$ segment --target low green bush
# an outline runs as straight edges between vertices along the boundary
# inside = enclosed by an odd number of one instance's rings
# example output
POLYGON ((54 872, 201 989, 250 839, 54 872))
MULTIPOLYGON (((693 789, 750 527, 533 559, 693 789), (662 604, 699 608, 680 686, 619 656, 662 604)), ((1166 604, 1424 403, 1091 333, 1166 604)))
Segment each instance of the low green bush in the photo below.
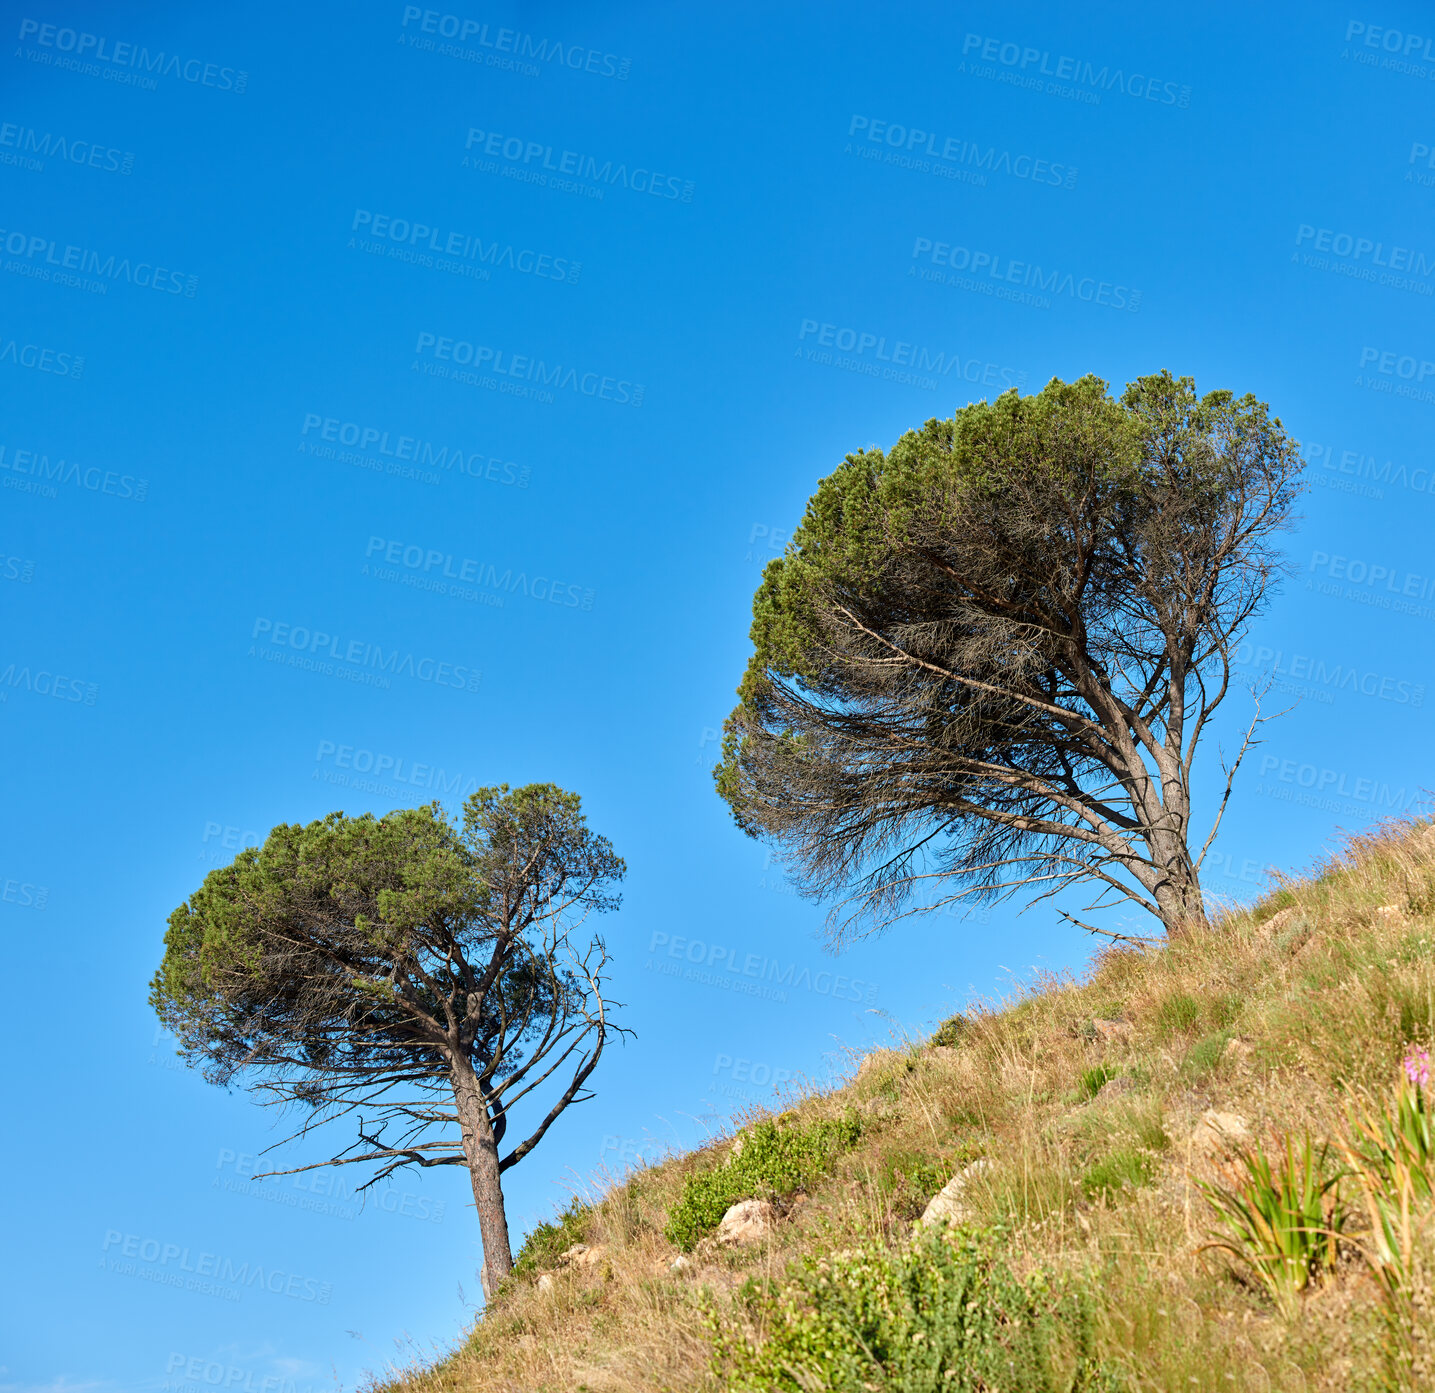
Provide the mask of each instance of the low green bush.
POLYGON ((1126 1188, 1135 1189, 1150 1183, 1155 1174, 1156 1160, 1148 1151, 1134 1148, 1122 1148, 1111 1153, 1086 1171, 1081 1182, 1084 1191, 1089 1199, 1112 1198, 1126 1188))
POLYGON ((779 1119, 765 1119, 743 1134, 743 1150, 724 1164, 686 1178, 683 1191, 671 1212, 665 1233, 670 1242, 687 1252, 718 1225, 727 1209, 737 1201, 753 1198, 776 1199, 814 1184, 829 1172, 834 1159, 857 1143, 861 1125, 851 1112, 841 1119, 817 1121, 807 1126, 779 1119))
POLYGON ((1198 1077, 1211 1071, 1219 1063, 1232 1036, 1230 1031, 1222 1030, 1203 1038, 1190 1048, 1183 1062, 1183 1069, 1189 1075, 1198 1077))
POLYGON ((1158 1006, 1156 1014, 1156 1025, 1162 1036, 1188 1032, 1198 1024, 1202 1015, 1201 1003, 1189 994, 1178 991, 1165 997, 1158 1006))
POLYGON ((1085 1101, 1095 1098, 1105 1084, 1120 1076, 1122 1071, 1117 1067, 1103 1064, 1081 1070, 1076 1091, 1076 1101, 1085 1101))
POLYGON ((1162 1153, 1170 1146, 1170 1139, 1166 1131, 1159 1103, 1150 1103, 1145 1106, 1134 1110, 1128 1114, 1128 1125, 1135 1140, 1142 1149, 1151 1153, 1162 1153))
POLYGON ((937 1047, 956 1047, 970 1031, 971 1027, 969 1020, 963 1015, 959 1013, 946 1020, 933 1036, 930 1043, 937 1047))
POLYGON ((532 1275, 555 1266, 559 1256, 577 1243, 585 1241, 587 1223, 592 1213, 592 1207, 575 1198, 566 1210, 553 1221, 540 1223, 528 1235, 514 1265, 514 1276, 532 1275))
POLYGON ((963 1146, 956 1162, 941 1162, 923 1153, 903 1151, 885 1154, 882 1158, 879 1187, 895 1216, 900 1219, 914 1219, 924 1211, 932 1196, 942 1189, 956 1169, 971 1158, 963 1146))
POLYGON ((1038 1273, 1022 1281, 996 1256, 1001 1236, 990 1232, 949 1235, 930 1230, 911 1248, 893 1251, 878 1244, 807 1261, 788 1284, 747 1300, 751 1327, 767 1332, 762 1342, 712 1317, 715 1339, 714 1373, 732 1393, 805 1393, 818 1389, 839 1393, 990 1393, 991 1389, 1027 1393, 1095 1393, 1120 1387, 1094 1360, 1094 1301, 1084 1287, 1038 1273))

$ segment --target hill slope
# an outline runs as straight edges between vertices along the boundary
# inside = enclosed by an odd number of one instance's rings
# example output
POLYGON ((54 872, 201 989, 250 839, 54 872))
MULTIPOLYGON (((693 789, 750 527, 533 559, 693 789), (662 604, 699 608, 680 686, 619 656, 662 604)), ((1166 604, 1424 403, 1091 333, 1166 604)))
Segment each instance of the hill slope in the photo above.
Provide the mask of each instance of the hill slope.
POLYGON ((1106 952, 1084 981, 1044 980, 1003 1006, 953 1019, 929 1042, 869 1056, 845 1088, 799 1100, 777 1120, 747 1119, 736 1158, 731 1138, 649 1169, 531 1235, 516 1272, 462 1345, 438 1367, 398 1375, 389 1393, 489 1393, 496 1390, 885 1389, 1302 1390, 1434 1385, 1435 1318, 1426 1277, 1435 1131, 1417 1054, 1398 1118, 1426 1135, 1404 1172, 1411 1234, 1399 1265, 1371 1229, 1371 1170, 1319 1185, 1373 1150, 1320 1154, 1319 1142, 1352 1137, 1352 1107, 1378 1122, 1392 1110, 1403 1061, 1435 1027, 1435 828, 1421 823, 1364 836, 1318 873, 1157 952, 1106 952), (1289 1135, 1300 1179, 1305 1135, 1315 1138, 1307 1221, 1284 1226, 1287 1259, 1241 1263, 1209 1240, 1237 1242, 1201 1186, 1214 1184, 1259 1204, 1241 1145, 1256 1145, 1282 1177, 1289 1135), (710 1234, 728 1204, 767 1198, 771 1232, 749 1244, 719 1246, 710 1234), (959 1173, 950 1226, 912 1227, 934 1195, 959 1173), (1333 1244, 1322 1231, 1345 1226, 1349 1239, 1333 1244))

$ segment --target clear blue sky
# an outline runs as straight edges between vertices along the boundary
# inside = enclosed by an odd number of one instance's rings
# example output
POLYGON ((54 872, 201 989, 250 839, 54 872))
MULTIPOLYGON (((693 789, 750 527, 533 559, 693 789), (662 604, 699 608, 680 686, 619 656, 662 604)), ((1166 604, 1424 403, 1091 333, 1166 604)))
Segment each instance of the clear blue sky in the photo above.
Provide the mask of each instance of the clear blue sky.
MULTIPOLYGON (((820 946, 821 918, 729 823, 708 776, 744 659, 751 590, 814 486, 845 454, 1007 387, 1094 371, 1115 384, 1164 367, 1268 400, 1313 460, 1286 587, 1243 654, 1250 677, 1273 666, 1296 710, 1270 731, 1232 805, 1207 882, 1219 894, 1255 894, 1264 867, 1296 868, 1430 784, 1427 704, 1435 623, 1435 332, 1435 16, 1416 4, 1139 7, 726 7, 337 4, 203 6, 6 3, 0 110, 0 599, 0 715, 6 771, 0 912, 10 991, 0 1027, 9 1091, 0 1388, 11 1390, 354 1387, 363 1370, 455 1339, 477 1298, 478 1235, 460 1170, 396 1181, 367 1204, 282 1182, 246 1188, 253 1154, 280 1136, 267 1113, 176 1068, 144 1000, 167 915, 213 866, 278 822, 388 807, 481 782, 551 780, 576 790, 630 866, 624 910, 606 926, 633 1040, 604 1061, 598 1088, 508 1180, 519 1235, 604 1165, 693 1141, 784 1073, 829 1078, 852 1051, 926 1024, 1038 967, 1081 969, 1091 948, 1045 909, 915 925, 831 959, 820 946), (224 1262, 266 1274, 231 1300, 186 1285, 224 1262), (753 954, 793 984, 770 999, 734 989, 753 954), (385 687, 368 662, 375 648, 401 655, 385 687)), ((1240 694, 1229 703, 1226 742, 1249 708, 1240 694)))

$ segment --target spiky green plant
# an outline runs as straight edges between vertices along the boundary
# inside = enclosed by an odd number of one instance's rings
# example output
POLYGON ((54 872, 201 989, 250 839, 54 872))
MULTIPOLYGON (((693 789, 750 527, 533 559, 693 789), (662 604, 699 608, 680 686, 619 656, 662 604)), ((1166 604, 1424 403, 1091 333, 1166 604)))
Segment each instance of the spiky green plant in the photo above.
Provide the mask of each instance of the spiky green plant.
POLYGON ((1412 1293, 1422 1274, 1418 1271, 1435 1208, 1435 1107, 1430 1091, 1430 1064, 1428 1052, 1411 1047, 1385 1107, 1374 1106, 1368 1099, 1352 1104, 1349 1137, 1340 1142, 1341 1152, 1358 1185, 1372 1234, 1362 1248, 1376 1278, 1385 1308, 1389 1385, 1396 1388, 1415 1387, 1416 1313, 1412 1293))
POLYGON ((1207 1182, 1197 1182, 1217 1214, 1224 1235, 1202 1247, 1228 1252, 1268 1295, 1284 1316, 1293 1316, 1300 1293, 1334 1269, 1348 1214, 1338 1191, 1343 1172, 1330 1170, 1328 1146, 1314 1144, 1307 1133, 1298 1145, 1293 1135, 1285 1137, 1284 1152, 1274 1166, 1258 1143, 1237 1153, 1247 1177, 1233 1189, 1207 1182))

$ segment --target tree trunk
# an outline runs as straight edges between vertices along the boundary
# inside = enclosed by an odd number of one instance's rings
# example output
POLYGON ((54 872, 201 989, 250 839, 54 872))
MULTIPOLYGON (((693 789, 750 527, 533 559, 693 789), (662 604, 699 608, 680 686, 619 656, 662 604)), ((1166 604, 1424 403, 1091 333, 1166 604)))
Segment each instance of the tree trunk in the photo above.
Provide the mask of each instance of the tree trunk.
POLYGON ((1155 887, 1153 892, 1168 937, 1176 937, 1191 929, 1204 927, 1206 923, 1204 903, 1196 870, 1184 838, 1165 833, 1160 840, 1167 843, 1158 850, 1153 840, 1153 860, 1166 871, 1155 887))
POLYGON ((485 1300, 489 1299, 500 1281, 512 1271, 513 1261, 501 1183, 497 1145, 477 1077, 467 1059, 460 1059, 451 1063, 451 1078, 482 1239, 483 1261, 480 1278, 485 1300))

